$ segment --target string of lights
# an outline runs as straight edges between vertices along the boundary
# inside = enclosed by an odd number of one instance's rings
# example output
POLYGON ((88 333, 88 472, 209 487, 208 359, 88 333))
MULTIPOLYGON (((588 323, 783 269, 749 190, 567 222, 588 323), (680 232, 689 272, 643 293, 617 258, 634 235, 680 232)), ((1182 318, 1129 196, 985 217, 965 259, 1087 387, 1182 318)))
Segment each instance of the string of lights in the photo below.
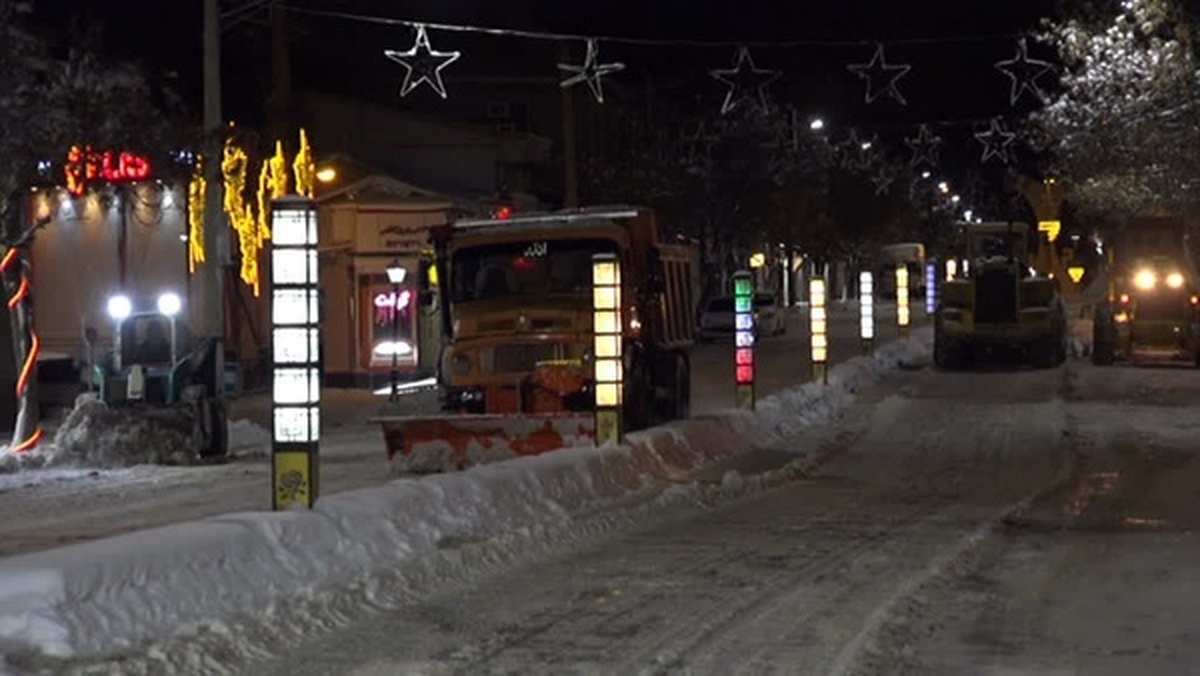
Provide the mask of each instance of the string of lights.
POLYGON ((290 13, 365 23, 450 32, 471 33, 551 41, 595 41, 617 44, 670 47, 732 48, 858 47, 862 46, 940 44, 983 42, 1020 39, 1029 36, 1028 32, 1015 32, 914 38, 838 40, 800 39, 778 40, 710 40, 690 38, 644 38, 625 36, 584 34, 482 26, 478 25, 433 22, 408 19, 288 6, 290 13))

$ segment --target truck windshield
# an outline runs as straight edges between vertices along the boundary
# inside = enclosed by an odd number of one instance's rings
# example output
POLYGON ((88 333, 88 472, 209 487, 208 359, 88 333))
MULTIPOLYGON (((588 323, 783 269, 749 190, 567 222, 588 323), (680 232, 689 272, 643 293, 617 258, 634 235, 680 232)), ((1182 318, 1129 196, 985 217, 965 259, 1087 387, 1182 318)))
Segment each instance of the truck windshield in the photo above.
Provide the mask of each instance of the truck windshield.
POLYGON ((616 253, 616 243, 610 240, 555 240, 551 239, 500 243, 461 249, 455 252, 450 262, 451 274, 451 299, 456 302, 515 296, 538 296, 550 294, 589 294, 591 289, 592 256, 597 253, 616 253))

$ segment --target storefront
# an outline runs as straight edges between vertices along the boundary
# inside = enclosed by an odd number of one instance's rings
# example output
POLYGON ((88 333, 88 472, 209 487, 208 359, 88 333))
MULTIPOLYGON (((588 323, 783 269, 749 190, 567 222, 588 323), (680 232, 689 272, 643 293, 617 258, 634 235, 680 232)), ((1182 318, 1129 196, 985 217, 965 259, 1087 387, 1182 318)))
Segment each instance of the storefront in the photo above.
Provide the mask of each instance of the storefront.
POLYGON ((405 380, 435 372, 440 348, 440 321, 435 307, 421 307, 417 301, 421 260, 428 257, 430 227, 450 222, 456 209, 450 200, 385 177, 370 177, 334 194, 319 197, 321 237, 321 284, 326 311, 323 338, 326 385, 341 387, 383 386, 389 377, 394 358, 405 380), (396 262, 405 272, 400 284, 390 282, 387 268, 396 262))

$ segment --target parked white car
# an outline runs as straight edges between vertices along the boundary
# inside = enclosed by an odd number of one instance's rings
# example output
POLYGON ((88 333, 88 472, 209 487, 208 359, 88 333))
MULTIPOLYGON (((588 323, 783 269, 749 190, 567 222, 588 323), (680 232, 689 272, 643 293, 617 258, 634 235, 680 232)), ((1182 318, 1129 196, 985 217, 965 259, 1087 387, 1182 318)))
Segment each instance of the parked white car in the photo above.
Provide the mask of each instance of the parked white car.
MULTIPOLYGON (((734 330, 734 300, 732 296, 719 296, 709 299, 705 304, 699 316, 698 336, 700 340, 706 342, 733 338, 734 330)), ((786 331, 786 313, 779 303, 776 296, 770 293, 756 293, 753 300, 753 309, 755 317, 755 334, 759 337, 783 335, 786 331)))

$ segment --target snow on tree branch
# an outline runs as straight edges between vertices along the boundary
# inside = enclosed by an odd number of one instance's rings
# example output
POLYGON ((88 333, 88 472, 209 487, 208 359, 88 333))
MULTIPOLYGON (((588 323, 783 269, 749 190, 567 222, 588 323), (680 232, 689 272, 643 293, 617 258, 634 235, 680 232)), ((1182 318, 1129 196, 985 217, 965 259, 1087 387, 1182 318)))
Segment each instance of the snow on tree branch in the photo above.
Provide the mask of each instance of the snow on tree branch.
POLYGON ((1200 147, 1200 61, 1197 57, 1192 25, 1180 0, 1124 0, 1114 13, 1094 10, 1092 5, 1080 5, 1077 17, 1047 24, 1043 39, 1055 45, 1065 66, 1058 97, 1032 117, 1039 145, 1053 157, 1052 169, 1067 178, 1074 189, 1070 198, 1086 209, 1123 212, 1172 210, 1200 203, 1200 187, 1194 178, 1200 168, 1195 148, 1200 147))

